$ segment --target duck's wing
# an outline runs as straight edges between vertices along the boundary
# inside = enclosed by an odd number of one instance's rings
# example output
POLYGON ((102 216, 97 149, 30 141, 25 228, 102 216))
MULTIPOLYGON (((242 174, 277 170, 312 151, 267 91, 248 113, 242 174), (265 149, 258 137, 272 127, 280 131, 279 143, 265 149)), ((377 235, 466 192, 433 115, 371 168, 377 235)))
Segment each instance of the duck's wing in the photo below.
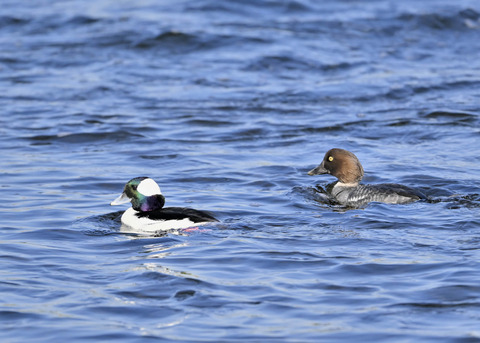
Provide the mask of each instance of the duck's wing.
POLYGON ((189 208, 173 207, 164 208, 149 212, 141 212, 137 213, 137 217, 146 217, 152 220, 180 220, 188 218, 194 223, 205 222, 214 222, 219 221, 206 211, 202 211, 189 208))

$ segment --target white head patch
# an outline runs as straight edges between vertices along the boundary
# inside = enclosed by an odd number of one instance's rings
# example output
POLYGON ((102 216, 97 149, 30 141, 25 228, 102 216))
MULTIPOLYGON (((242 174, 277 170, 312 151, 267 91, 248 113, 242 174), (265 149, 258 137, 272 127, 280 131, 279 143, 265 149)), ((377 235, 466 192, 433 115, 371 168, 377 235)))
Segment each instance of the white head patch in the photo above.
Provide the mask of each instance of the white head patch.
POLYGON ((157 194, 161 194, 161 192, 160 188, 156 182, 152 179, 148 178, 141 181, 138 186, 137 189, 138 192, 145 196, 149 196, 157 194))

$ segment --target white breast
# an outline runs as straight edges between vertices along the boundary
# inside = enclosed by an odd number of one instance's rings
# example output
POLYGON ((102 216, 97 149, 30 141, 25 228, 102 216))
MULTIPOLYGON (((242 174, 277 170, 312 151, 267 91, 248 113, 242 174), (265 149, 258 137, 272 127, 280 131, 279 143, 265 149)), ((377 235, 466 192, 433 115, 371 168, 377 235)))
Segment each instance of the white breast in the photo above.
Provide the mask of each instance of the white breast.
POLYGON ((144 217, 139 218, 134 214, 139 213, 132 208, 128 208, 124 213, 121 218, 122 226, 122 232, 143 233, 154 233, 160 231, 164 231, 178 229, 184 229, 207 224, 211 222, 204 222, 196 223, 187 218, 179 220, 152 220, 148 218, 144 217))

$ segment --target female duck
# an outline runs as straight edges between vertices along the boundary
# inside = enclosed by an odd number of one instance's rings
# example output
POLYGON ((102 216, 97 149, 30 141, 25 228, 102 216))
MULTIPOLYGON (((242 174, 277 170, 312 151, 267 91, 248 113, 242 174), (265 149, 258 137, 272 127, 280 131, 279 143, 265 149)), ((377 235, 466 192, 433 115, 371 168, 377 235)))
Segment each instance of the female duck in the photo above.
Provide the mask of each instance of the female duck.
POLYGON ((164 230, 177 229, 183 229, 195 226, 207 224, 211 222, 217 222, 218 220, 206 212, 189 208, 173 207, 163 207, 165 203, 165 198, 162 194, 159 186, 153 179, 146 177, 136 177, 131 180, 125 185, 123 193, 110 204, 113 205, 119 205, 130 201, 133 206, 124 212, 121 218, 121 223, 137 231, 148 231, 152 232, 164 230))
POLYGON ((331 189, 331 196, 339 203, 351 207, 359 207, 373 201, 394 204, 403 204, 423 199, 427 199, 425 195, 418 191, 403 185, 397 184, 387 184, 367 185, 359 184, 364 174, 363 168, 357 157, 352 153, 346 150, 335 148, 328 151, 325 155, 321 164, 308 172, 308 175, 330 174, 338 179, 331 189))

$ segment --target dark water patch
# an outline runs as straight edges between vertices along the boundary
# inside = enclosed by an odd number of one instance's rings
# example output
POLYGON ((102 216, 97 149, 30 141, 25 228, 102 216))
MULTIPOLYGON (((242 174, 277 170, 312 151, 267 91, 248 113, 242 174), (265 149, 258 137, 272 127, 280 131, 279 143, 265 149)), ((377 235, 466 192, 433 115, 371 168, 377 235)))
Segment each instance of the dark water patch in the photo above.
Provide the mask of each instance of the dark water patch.
POLYGON ((231 119, 229 120, 213 119, 198 119, 192 118, 185 121, 185 124, 203 127, 220 127, 224 126, 228 127, 239 123, 231 119))
MULTIPOLYGON (((11 68, 15 68, 17 69, 29 63, 29 61, 23 58, 17 57, 0 56, 0 63, 3 65, 2 68, 6 67, 11 68)), ((21 76, 15 76, 13 77, 2 77, 3 80, 11 80, 15 83, 16 80, 19 80, 19 83, 22 83, 22 80, 26 79, 25 77, 21 76)))
POLYGON ((181 32, 172 31, 159 34, 156 36, 151 38, 147 38, 139 42, 134 44, 134 48, 145 49, 149 49, 157 46, 163 48, 168 49, 173 52, 185 52, 197 50, 205 43, 195 35, 181 32))
POLYGON ((430 198, 433 199, 439 197, 447 197, 452 195, 454 191, 451 187, 455 187, 452 183, 453 180, 446 179, 439 176, 432 175, 416 174, 411 174, 413 175, 403 176, 399 181, 399 183, 419 186, 424 193, 430 198))
POLYGON ((36 320, 34 321, 45 319, 44 315, 32 312, 26 311, 3 310, 0 311, 0 316, 2 319, 4 329, 8 330, 8 327, 18 325, 19 322, 23 322, 27 321, 36 320))
MULTIPOLYGON (((475 209, 480 207, 480 194, 476 193, 464 194, 458 194, 448 190, 435 187, 431 188, 427 187, 423 189, 428 196, 428 202, 434 204, 439 203, 443 204, 445 208, 454 210, 457 209, 475 209)), ((467 188, 468 191, 473 189, 467 188)))
MULTIPOLYGON (((99 334, 97 333, 89 333, 88 330, 80 329, 75 335, 73 334, 67 335, 72 337, 72 339, 84 342, 87 341, 109 341, 128 340, 135 341, 139 340, 150 341, 166 340, 165 336, 158 334, 159 335, 145 334, 138 334, 137 331, 133 332, 125 333, 119 333, 117 328, 122 325, 117 323, 116 325, 112 325, 113 328, 108 328, 105 329, 106 333, 99 334), (117 327, 116 329, 113 327, 117 327)), ((141 327, 133 327, 125 324, 125 329, 131 330, 135 329, 141 331, 141 327)), ((52 339, 56 339, 55 335, 52 339)))
POLYGON ((441 270, 448 266, 452 266, 452 264, 438 263, 440 264, 428 264, 424 263, 420 264, 400 264, 402 265, 394 264, 387 264, 369 263, 358 265, 347 265, 339 266, 338 268, 343 271, 353 276, 358 276, 363 274, 367 275, 371 273, 379 273, 383 275, 397 275, 406 274, 413 275, 427 273, 432 273, 436 270, 441 270))
POLYGON ((448 198, 444 198, 442 202, 445 202, 448 209, 459 209, 464 208, 473 209, 480 208, 480 194, 468 194, 470 195, 459 196, 453 195, 448 198))
POLYGON ((476 285, 460 284, 456 284, 450 285, 441 286, 431 289, 419 292, 411 297, 413 298, 418 295, 418 299, 432 299, 432 301, 436 301, 435 305, 460 306, 473 306, 480 307, 480 301, 478 301, 478 296, 479 290, 476 285))
POLYGON ((319 61, 314 59, 310 59, 304 56, 299 56, 287 54, 280 55, 264 56, 246 66, 245 71, 267 71, 272 73, 276 73, 284 71, 307 71, 311 73, 317 73, 328 74, 345 72, 354 68, 361 66, 361 63, 336 62, 334 63, 322 63, 319 61))
POLYGON ((386 124, 387 126, 398 127, 408 126, 417 124, 414 120, 410 119, 397 119, 392 121, 391 121, 386 124))
POLYGON ((103 21, 102 19, 80 14, 80 15, 67 16, 63 15, 51 15, 47 14, 41 15, 32 12, 28 15, 28 19, 24 18, 22 19, 22 23, 26 32, 31 35, 50 35, 56 31, 76 29, 91 25, 103 21))
MULTIPOLYGON (((379 287, 361 286, 353 286, 337 284, 320 284, 320 288, 325 290, 328 291, 333 291, 341 293, 344 292, 348 292, 352 291, 358 293, 371 293, 379 291, 379 287)), ((315 284, 312 288, 315 288, 319 286, 319 284, 315 284)))
POLYGON ((264 99, 260 99, 256 98, 253 103, 249 103, 245 106, 238 107, 242 112, 255 113, 263 114, 274 113, 283 114, 287 115, 300 114, 304 112, 293 106, 290 108, 278 108, 275 106, 268 106, 264 99))
POLYGON ((188 299, 192 297, 196 294, 195 290, 191 290, 187 289, 188 290, 182 290, 175 293, 174 298, 179 301, 183 301, 188 299))
MULTIPOLYGON (((161 290, 158 286, 144 287, 147 289, 140 291, 142 292, 136 291, 130 291, 126 290, 114 293, 118 296, 129 300, 136 299, 142 301, 146 301, 150 299, 155 300, 165 300, 171 298, 171 294, 164 294, 167 292, 161 290), (149 288, 157 292, 149 294, 149 288)), ((187 294, 185 298, 189 298, 187 294)))
POLYGON ((224 12, 228 15, 240 15, 243 17, 252 17, 262 16, 262 14, 268 15, 272 13, 285 14, 292 14, 292 13, 308 11, 311 7, 307 4, 301 1, 291 0, 280 2, 272 1, 258 2, 250 0, 244 1, 234 0, 224 4, 218 4, 207 1, 200 1, 199 3, 191 4, 187 4, 186 10, 197 11, 201 13, 208 12, 224 12))
MULTIPOLYGON (((478 81, 474 80, 463 80, 449 81, 443 80, 439 83, 433 84, 429 84, 428 82, 424 85, 420 86, 412 84, 405 84, 401 86, 397 86, 393 88, 386 88, 386 91, 380 93, 384 93, 375 95, 375 97, 384 97, 388 99, 396 100, 407 99, 419 95, 429 96, 453 87, 457 88, 459 90, 465 87, 474 87, 478 85, 478 81)), ((360 100, 369 100, 362 96, 357 99, 360 100)))
POLYGON ((83 231, 86 235, 93 236, 103 236, 118 233, 118 229, 121 225, 121 221, 120 219, 124 211, 122 210, 101 215, 93 216, 77 220, 72 225, 74 229, 78 229, 83 231))
POLYGON ((436 30, 455 31, 462 31, 472 29, 472 21, 478 21, 479 13, 472 9, 465 9, 452 14, 438 13, 407 13, 397 17, 400 21, 411 24, 418 30, 425 28, 436 30))
POLYGON ((246 186, 250 187, 254 187, 265 190, 270 189, 276 186, 276 183, 271 182, 264 180, 256 180, 258 181, 253 181, 246 184, 246 186))
POLYGON ((462 17, 467 19, 476 20, 478 21, 480 18, 480 14, 476 11, 474 9, 468 8, 464 10, 460 10, 459 15, 462 17))
POLYGON ((149 160, 174 160, 182 157, 181 155, 177 154, 168 154, 166 155, 141 155, 138 157, 144 159, 149 160))
POLYGON ((72 17, 68 19, 65 23, 66 26, 74 26, 72 27, 90 25, 99 22, 101 19, 83 15, 78 15, 72 17))
POLYGON ((94 144, 95 142, 108 141, 116 142, 128 140, 134 138, 143 137, 141 134, 133 133, 126 131, 117 131, 117 132, 73 133, 68 133, 53 135, 41 135, 25 138, 26 139, 32 141, 32 145, 48 145, 57 143, 78 144, 94 144))
POLYGON ((352 132, 353 131, 365 131, 366 128, 371 127, 371 125, 379 122, 368 119, 363 119, 351 121, 344 121, 338 122, 338 118, 335 123, 333 122, 324 126, 310 126, 306 128, 299 128, 300 132, 305 134, 320 133, 352 132))
MULTIPOLYGON (((312 9, 308 4, 302 1, 294 0, 290 0, 282 2, 267 2, 260 4, 263 5, 266 9, 271 10, 276 10, 280 12, 289 14, 299 12, 303 12, 308 11, 312 9)), ((257 2, 249 0, 249 3, 257 9, 257 2)))
POLYGON ((92 47, 105 48, 109 48, 120 47, 129 48, 137 42, 139 33, 135 30, 124 29, 119 32, 110 32, 99 35, 98 34, 88 40, 88 45, 92 47))
POLYGON ((463 124, 470 125, 480 121, 480 114, 474 113, 443 110, 436 111, 425 113, 418 114, 423 118, 429 119, 433 119, 441 123, 446 123, 449 125, 459 125, 463 124))
POLYGON ((317 62, 307 60, 303 58, 291 56, 281 55, 283 56, 269 56, 263 57, 258 61, 255 62, 247 67, 246 70, 253 71, 263 71, 267 70, 273 72, 277 72, 281 70, 307 70, 312 71, 318 68, 317 62))
POLYGON ((208 51, 214 49, 223 49, 232 45, 238 46, 256 44, 261 44, 262 42, 255 38, 233 35, 228 35, 212 34, 204 32, 191 33, 175 31, 166 31, 168 32, 163 32, 153 37, 148 37, 131 43, 134 49, 148 50, 152 49, 157 50, 157 49, 164 50, 174 54, 188 54, 194 52, 208 51))
MULTIPOLYGON (((348 19, 344 20, 339 20, 326 17, 320 17, 313 19, 299 20, 295 20, 295 17, 290 20, 275 21, 272 25, 272 28, 294 32, 303 36, 304 38, 311 35, 322 38, 324 34, 329 34, 335 37, 342 34, 350 34, 353 27, 351 26, 356 24, 352 22, 348 23, 348 19)), ((332 45, 328 44, 329 49, 332 45)), ((322 40, 321 42, 326 42, 322 40)))
POLYGON ((294 187, 290 193, 293 196, 295 196, 295 198, 304 199, 310 203, 314 204, 333 205, 335 203, 331 200, 326 191, 322 186, 318 185, 316 187, 304 186, 298 186, 294 187))
POLYGON ((24 18, 16 17, 18 16, 1 15, 0 18, 0 30, 7 29, 12 26, 14 27, 18 26, 22 26, 28 23, 29 21, 28 19, 24 18))

